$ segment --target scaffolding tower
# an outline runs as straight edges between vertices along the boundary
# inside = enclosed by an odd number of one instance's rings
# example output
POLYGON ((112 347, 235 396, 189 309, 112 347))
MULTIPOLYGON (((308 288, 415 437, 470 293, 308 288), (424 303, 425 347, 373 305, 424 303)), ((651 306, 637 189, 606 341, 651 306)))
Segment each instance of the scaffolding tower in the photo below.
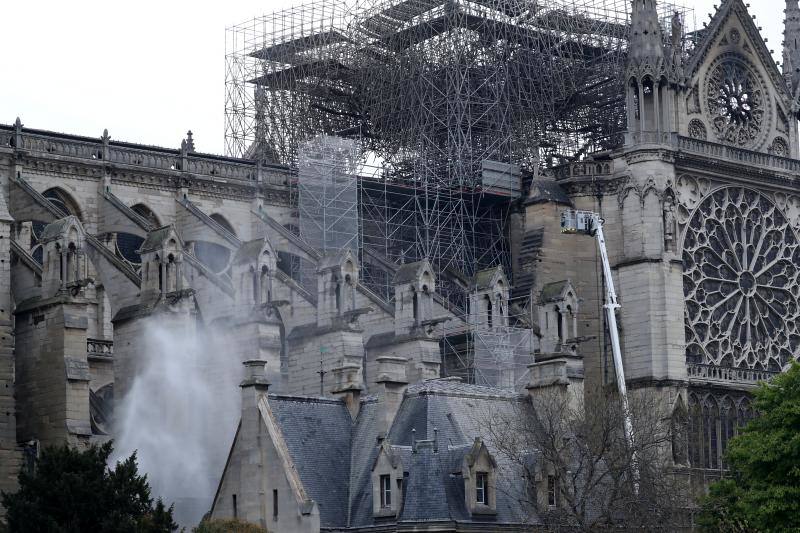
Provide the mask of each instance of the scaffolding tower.
POLYGON ((321 135, 303 143, 300 148, 297 178, 297 195, 298 217, 300 236, 309 244, 321 252, 351 250, 354 257, 358 257, 360 247, 356 163, 358 159, 358 144, 353 140, 321 135))
MULTIPOLYGON (((350 6, 338 0, 316 0, 229 28, 226 37, 226 153, 298 167, 300 146, 320 134, 353 139, 359 144, 358 178, 362 280, 390 301, 390 265, 428 258, 438 273, 440 290, 455 313, 465 316, 464 280, 483 268, 501 265, 512 275, 506 225, 512 202, 521 196, 526 179, 543 169, 622 145, 625 125, 624 71, 629 29, 629 0, 357 0, 350 6)), ((677 10, 690 29, 693 16, 689 8, 659 1, 665 39, 671 34, 666 27, 677 10)))

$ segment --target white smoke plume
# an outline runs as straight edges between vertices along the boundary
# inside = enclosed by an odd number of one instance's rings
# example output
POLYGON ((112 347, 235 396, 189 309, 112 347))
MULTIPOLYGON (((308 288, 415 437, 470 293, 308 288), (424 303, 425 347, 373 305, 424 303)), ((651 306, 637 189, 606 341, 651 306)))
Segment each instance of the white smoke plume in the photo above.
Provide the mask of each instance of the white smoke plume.
POLYGON ((166 503, 175 502, 175 519, 182 525, 190 527, 197 524, 210 507, 239 418, 240 398, 237 386, 242 376, 242 363, 232 354, 225 335, 210 328, 167 328, 156 317, 148 320, 137 364, 138 370, 127 395, 119 399, 116 408, 115 462, 137 451, 140 472, 147 474, 154 497, 162 497, 166 503))

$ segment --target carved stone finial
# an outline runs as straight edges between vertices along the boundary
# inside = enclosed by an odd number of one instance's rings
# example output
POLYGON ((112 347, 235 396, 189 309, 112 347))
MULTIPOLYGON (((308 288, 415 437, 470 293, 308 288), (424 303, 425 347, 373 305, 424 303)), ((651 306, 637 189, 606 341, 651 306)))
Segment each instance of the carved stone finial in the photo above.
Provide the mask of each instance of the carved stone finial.
POLYGON ((107 144, 109 142, 110 138, 107 127, 106 129, 103 130, 103 133, 101 139, 102 140, 104 144, 107 144))
POLYGON ((190 129, 187 133, 186 144, 186 148, 187 152, 191 153, 195 152, 195 147, 193 139, 193 134, 191 130, 190 129))
POLYGON ((16 128, 21 128, 22 126, 22 125, 20 117, 17 117, 14 124, 16 128))

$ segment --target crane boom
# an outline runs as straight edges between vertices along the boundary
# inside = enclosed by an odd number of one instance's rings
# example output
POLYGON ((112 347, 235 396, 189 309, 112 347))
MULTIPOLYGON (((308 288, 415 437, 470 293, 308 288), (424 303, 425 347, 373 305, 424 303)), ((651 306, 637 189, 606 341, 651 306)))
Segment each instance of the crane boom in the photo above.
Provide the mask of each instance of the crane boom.
POLYGON ((603 230, 604 221, 599 214, 585 211, 567 211, 562 214, 561 225, 563 233, 586 233, 595 237, 601 257, 606 290, 606 294, 604 307, 606 312, 608 328, 611 344, 618 391, 622 402, 624 421, 624 430, 627 444, 631 452, 634 491, 638 494, 639 478, 638 458, 635 446, 632 422, 629 406, 616 314, 616 310, 620 307, 617 298, 603 230))

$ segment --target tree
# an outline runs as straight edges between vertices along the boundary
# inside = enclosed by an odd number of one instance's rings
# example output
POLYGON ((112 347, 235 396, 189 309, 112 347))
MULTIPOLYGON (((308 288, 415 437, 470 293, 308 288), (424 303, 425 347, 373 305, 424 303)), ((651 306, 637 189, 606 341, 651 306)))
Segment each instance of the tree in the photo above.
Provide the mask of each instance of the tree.
POLYGON ((588 402, 564 389, 537 392, 508 412, 492 413, 479 423, 487 441, 498 456, 499 461, 528 480, 528 490, 514 493, 520 504, 528 510, 533 520, 541 520, 550 529, 566 529, 574 531, 630 530, 673 531, 681 527, 682 511, 685 507, 683 481, 676 475, 671 453, 672 435, 667 412, 652 393, 639 392, 630 397, 629 406, 634 428, 634 445, 630 448, 624 434, 624 411, 618 398, 603 391, 590 392, 588 402))
POLYGON ((32 472, 22 471, 19 475, 19 490, 15 493, 2 493, 2 503, 5 508, 9 533, 23 532, 72 533, 95 531, 126 533, 163 533, 175 531, 178 527, 173 520, 172 507, 167 508, 160 499, 154 504, 146 477, 138 474, 135 453, 112 469, 106 466, 112 450, 111 442, 100 446, 92 446, 84 451, 66 445, 44 449, 32 472))
POLYGON ((729 532, 748 531, 769 532, 800 531, 800 365, 794 363, 788 372, 777 376, 769 383, 762 384, 754 393, 754 406, 758 416, 750 421, 728 444, 726 455, 729 471, 726 477, 710 486, 708 497, 703 501, 699 522, 703 530, 729 532))

